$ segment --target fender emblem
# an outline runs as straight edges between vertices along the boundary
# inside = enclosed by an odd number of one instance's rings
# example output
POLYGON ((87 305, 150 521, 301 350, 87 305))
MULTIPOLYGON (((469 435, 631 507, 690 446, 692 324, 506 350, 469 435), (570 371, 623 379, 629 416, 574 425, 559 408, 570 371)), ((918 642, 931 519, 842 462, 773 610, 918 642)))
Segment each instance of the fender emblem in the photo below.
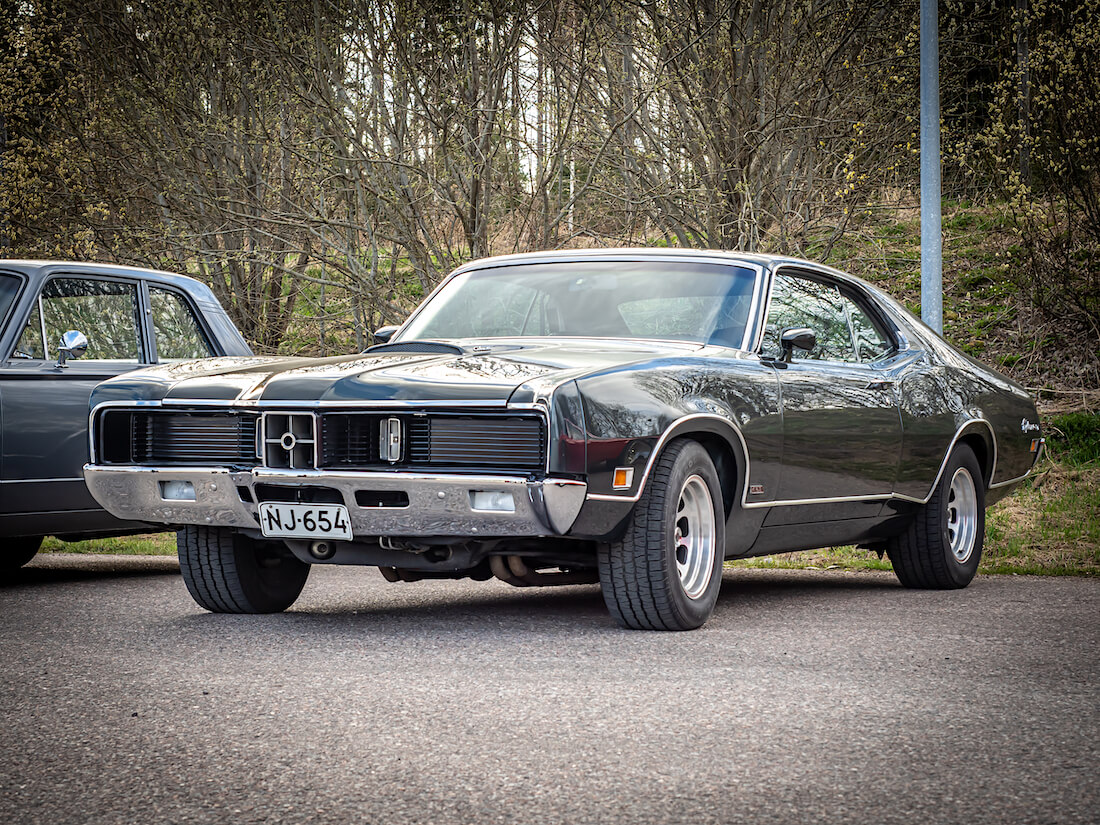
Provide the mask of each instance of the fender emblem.
POLYGON ((1040 430, 1040 425, 1037 423, 1032 423, 1026 418, 1021 420, 1021 431, 1026 433, 1027 432, 1035 431, 1036 432, 1040 430))

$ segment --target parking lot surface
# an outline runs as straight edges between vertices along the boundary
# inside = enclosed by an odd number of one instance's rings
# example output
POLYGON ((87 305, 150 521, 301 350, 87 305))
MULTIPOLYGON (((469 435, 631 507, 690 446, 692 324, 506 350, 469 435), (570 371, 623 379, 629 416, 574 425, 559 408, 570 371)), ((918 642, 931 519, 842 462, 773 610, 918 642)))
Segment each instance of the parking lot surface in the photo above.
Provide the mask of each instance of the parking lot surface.
POLYGON ((1100 688, 1100 580, 981 576, 964 592, 905 592, 888 573, 727 570, 716 614, 702 630, 686 633, 625 632, 611 623, 596 586, 519 590, 500 583, 436 582, 388 585, 374 569, 319 567, 291 612, 270 617, 205 614, 189 598, 173 559, 44 555, 0 589, 0 822, 11 823, 720 823, 1094 823, 1100 819, 1100 688))

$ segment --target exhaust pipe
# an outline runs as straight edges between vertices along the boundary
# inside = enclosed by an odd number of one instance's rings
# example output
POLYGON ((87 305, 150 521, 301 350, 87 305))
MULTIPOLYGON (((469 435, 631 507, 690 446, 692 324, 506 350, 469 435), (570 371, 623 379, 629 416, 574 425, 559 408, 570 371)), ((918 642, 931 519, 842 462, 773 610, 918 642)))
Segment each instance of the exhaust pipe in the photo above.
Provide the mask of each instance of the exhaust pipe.
POLYGON ((527 566, 522 557, 515 555, 490 557, 490 566, 496 578, 518 587, 541 586, 556 586, 598 583, 598 571, 594 569, 586 569, 552 572, 541 572, 527 566))

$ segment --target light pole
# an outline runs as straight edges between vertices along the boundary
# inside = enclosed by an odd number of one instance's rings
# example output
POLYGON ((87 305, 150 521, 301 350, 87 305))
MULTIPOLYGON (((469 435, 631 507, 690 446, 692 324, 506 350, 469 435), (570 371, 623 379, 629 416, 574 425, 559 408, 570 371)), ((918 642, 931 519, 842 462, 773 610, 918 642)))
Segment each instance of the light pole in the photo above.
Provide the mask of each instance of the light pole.
POLYGON ((926 324, 942 334, 943 322, 940 144, 940 111, 938 57, 938 0, 921 0, 920 13, 920 177, 921 199, 921 317, 926 324))

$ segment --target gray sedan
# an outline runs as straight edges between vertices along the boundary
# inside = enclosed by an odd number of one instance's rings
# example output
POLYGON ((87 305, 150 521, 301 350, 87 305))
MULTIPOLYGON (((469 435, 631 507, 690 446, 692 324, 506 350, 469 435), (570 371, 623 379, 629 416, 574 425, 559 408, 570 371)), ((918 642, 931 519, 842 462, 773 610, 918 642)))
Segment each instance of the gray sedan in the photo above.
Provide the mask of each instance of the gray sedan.
POLYGON ((178 274, 113 265, 0 259, 0 570, 17 568, 34 557, 46 533, 67 539, 114 535, 164 528, 118 519, 102 509, 89 493, 80 470, 88 460, 88 405, 92 387, 104 380, 147 365, 218 355, 243 356, 252 352, 210 290, 198 281, 178 274))

